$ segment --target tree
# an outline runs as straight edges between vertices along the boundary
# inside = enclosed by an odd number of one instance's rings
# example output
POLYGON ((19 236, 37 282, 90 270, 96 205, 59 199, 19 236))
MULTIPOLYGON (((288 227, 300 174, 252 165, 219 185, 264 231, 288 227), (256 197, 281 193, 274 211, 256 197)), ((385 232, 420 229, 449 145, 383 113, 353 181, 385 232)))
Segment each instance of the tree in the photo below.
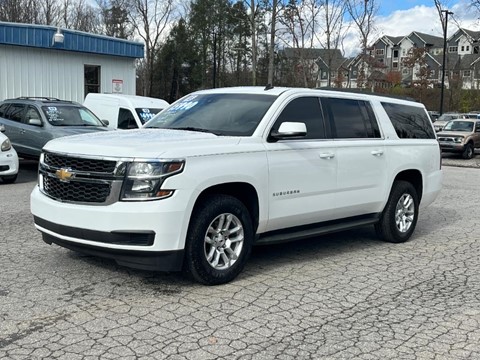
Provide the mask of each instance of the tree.
POLYGON ((351 19, 356 26, 360 36, 360 42, 364 61, 360 65, 358 79, 363 79, 362 81, 368 79, 367 73, 367 65, 365 62, 367 58, 367 50, 369 38, 374 30, 374 19, 378 9, 376 0, 346 0, 345 5, 348 13, 351 19))
POLYGON ((133 35, 133 28, 128 17, 128 12, 126 2, 123 0, 97 0, 97 3, 100 9, 103 26, 105 35, 119 38, 128 39, 133 35))
POLYGON ((153 84, 153 75, 155 60, 160 48, 161 40, 167 26, 170 22, 170 18, 172 14, 172 0, 134 0, 130 2, 129 13, 130 21, 137 35, 141 37, 145 44, 145 75, 143 95, 151 97, 153 84))
POLYGON ((34 0, 2 0, 0 3, 0 21, 23 23, 39 23, 39 10, 38 3, 34 0))
MULTIPOLYGON (((322 15, 321 13, 322 20, 320 23, 320 27, 322 30, 323 37, 317 37, 322 47, 328 50, 326 59, 329 70, 331 69, 334 52, 329 50, 340 48, 339 46, 346 35, 346 28, 344 25, 344 20, 346 13, 346 0, 324 0, 322 7, 322 15)), ((329 74, 328 79, 328 86, 331 86, 331 77, 329 74)))
POLYGON ((315 35, 317 31, 318 20, 318 16, 320 12, 320 8, 318 0, 305 0, 298 4, 296 0, 289 0, 288 4, 283 8, 278 20, 283 26, 282 36, 285 43, 292 43, 296 53, 295 56, 299 62, 295 66, 296 70, 302 78, 303 86, 308 87, 312 87, 316 85, 316 81, 318 77, 318 70, 314 59, 309 55, 314 47, 315 41, 315 35))
POLYGON ((62 9, 61 9, 63 24, 65 28, 73 29, 86 32, 95 33, 101 33, 100 18, 97 10, 85 0, 64 0, 62 9))

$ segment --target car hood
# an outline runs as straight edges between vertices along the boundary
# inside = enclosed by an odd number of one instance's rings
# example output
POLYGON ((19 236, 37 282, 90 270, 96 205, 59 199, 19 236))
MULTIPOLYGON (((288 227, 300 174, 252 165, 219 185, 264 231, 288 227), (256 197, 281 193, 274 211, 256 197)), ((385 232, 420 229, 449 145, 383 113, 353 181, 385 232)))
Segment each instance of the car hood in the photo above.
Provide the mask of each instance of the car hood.
POLYGON ((96 132, 111 131, 111 129, 106 127, 88 126, 55 126, 53 129, 52 133, 55 138, 73 135, 84 134, 91 134, 92 132, 96 132))
POLYGON ((440 137, 465 137, 471 135, 471 132, 450 131, 442 131, 437 133, 437 138, 440 137))
POLYGON ((49 151, 73 154, 129 158, 156 158, 161 157, 169 158, 208 155, 233 151, 229 146, 237 145, 241 138, 235 137, 221 137, 214 134, 180 130, 158 129, 139 129, 137 130, 121 130, 105 132, 100 132, 84 135, 69 136, 52 140, 45 145, 44 150, 49 151))

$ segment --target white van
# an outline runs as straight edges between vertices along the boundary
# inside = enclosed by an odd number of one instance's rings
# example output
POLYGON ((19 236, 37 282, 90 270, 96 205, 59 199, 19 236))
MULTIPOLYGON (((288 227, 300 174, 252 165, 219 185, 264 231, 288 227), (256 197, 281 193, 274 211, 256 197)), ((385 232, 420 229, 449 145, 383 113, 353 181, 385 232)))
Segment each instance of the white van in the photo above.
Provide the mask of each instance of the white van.
POLYGON ((169 105, 166 101, 161 99, 141 96, 117 94, 111 94, 89 93, 86 97, 83 105, 92 111, 102 120, 108 120, 108 127, 115 129, 132 129, 139 128, 156 114, 165 108, 169 105))

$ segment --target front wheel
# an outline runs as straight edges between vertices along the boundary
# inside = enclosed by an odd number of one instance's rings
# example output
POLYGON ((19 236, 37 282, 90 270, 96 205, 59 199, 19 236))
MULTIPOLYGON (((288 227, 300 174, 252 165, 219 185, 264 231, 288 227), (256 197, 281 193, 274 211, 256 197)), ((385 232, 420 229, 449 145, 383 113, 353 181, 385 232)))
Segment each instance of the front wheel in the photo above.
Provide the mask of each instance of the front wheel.
POLYGON ((404 181, 395 181, 394 183, 387 203, 379 221, 375 226, 376 231, 380 238, 387 242, 398 243, 407 241, 411 236, 415 228, 417 222, 419 205, 418 196, 416 190, 410 182, 404 181))
POLYGON ((187 235, 185 251, 184 272, 198 282, 209 285, 216 285, 226 283, 234 279, 242 270, 250 254, 254 236, 252 222, 248 211, 244 204, 236 198, 228 195, 212 195, 196 206, 192 215, 187 235))
POLYGON ((472 159, 474 156, 474 148, 472 144, 470 143, 469 143, 465 145, 465 148, 462 154, 462 157, 465 159, 472 159))

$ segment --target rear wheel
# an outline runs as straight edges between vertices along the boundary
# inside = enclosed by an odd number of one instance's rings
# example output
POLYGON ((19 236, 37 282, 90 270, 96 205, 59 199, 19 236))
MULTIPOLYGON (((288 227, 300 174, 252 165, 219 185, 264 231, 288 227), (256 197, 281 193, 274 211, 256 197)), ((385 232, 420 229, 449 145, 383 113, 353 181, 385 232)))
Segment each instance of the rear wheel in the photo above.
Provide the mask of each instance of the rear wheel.
POLYGON ((415 228, 418 217, 418 208, 419 204, 417 192, 411 183, 404 181, 395 181, 392 188, 389 199, 379 221, 375 226, 378 235, 385 241, 395 243, 399 243, 407 241, 411 236, 415 228))
POLYGON ((198 282, 209 285, 214 285, 226 283, 234 279, 242 270, 250 254, 253 241, 253 230, 251 218, 245 205, 236 198, 228 195, 214 195, 207 198, 195 207, 188 230, 185 252, 184 272, 198 282))
POLYGON ((472 144, 471 143, 467 143, 469 144, 466 144, 465 148, 462 154, 462 157, 465 159, 472 159, 474 156, 474 148, 472 144))

